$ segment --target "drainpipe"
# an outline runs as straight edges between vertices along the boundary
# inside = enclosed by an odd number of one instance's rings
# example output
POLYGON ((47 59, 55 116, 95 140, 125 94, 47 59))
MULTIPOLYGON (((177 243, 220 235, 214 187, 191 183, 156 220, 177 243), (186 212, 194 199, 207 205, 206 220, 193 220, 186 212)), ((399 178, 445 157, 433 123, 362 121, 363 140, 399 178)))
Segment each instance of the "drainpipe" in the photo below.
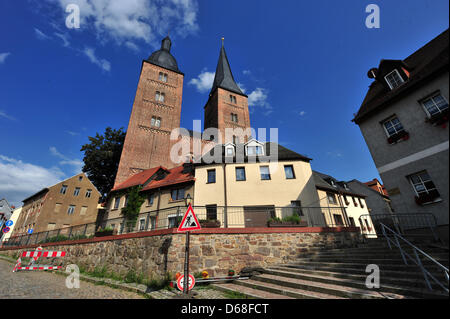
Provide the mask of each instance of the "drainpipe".
POLYGON ((161 188, 158 188, 158 202, 157 207, 155 226, 157 230, 158 228, 158 220, 160 207, 161 193, 161 188))
POLYGON ((224 228, 228 228, 228 223, 227 206, 227 190, 226 173, 226 163, 224 163, 223 165, 223 169, 224 187, 224 205, 225 203, 224 210, 224 228))

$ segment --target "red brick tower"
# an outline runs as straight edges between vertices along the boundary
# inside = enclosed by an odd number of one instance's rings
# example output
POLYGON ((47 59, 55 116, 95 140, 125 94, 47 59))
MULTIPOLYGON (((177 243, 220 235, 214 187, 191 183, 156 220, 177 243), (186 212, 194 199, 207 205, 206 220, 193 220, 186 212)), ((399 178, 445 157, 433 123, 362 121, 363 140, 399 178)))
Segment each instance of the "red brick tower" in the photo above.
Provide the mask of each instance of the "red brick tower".
POLYGON ((160 165, 170 168, 175 166, 170 160, 170 147, 177 141, 170 141, 171 130, 180 126, 180 122, 183 86, 184 75, 178 68, 177 62, 170 52, 171 46, 171 39, 167 37, 162 40, 161 49, 155 52, 146 60, 142 64, 141 73, 132 110, 115 183, 116 186, 132 175, 147 169, 160 165))
MULTIPOLYGON (((229 142, 233 142, 233 140, 225 140, 225 128, 241 129, 244 130, 250 127, 250 122, 248 104, 248 97, 241 90, 234 80, 224 47, 222 43, 218 64, 216 70, 214 82, 207 102, 204 108, 205 116, 205 129, 212 127, 218 128, 222 135, 222 143, 229 142)), ((238 136, 240 143, 247 142, 247 136, 238 136)))

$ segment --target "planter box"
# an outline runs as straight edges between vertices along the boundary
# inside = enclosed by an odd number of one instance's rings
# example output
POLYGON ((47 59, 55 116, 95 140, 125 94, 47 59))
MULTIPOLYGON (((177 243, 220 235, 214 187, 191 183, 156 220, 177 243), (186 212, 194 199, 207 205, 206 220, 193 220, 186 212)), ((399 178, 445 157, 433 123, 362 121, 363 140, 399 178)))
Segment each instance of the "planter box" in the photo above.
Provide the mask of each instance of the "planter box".
POLYGON ((416 203, 421 206, 427 203, 431 203, 440 198, 440 196, 437 192, 433 192, 433 193, 426 194, 419 197, 417 195, 415 198, 416 203))
POLYGON ((448 108, 442 112, 431 117, 426 119, 426 122, 428 122, 436 126, 445 124, 449 120, 448 115, 449 117, 449 110, 448 108))
POLYGON ((221 224, 220 221, 200 221, 200 226, 203 228, 220 228, 221 224))
POLYGON ((395 143, 402 139, 403 140, 408 140, 409 138, 409 133, 403 130, 403 131, 398 132, 398 133, 393 135, 388 138, 388 143, 391 144, 395 143))
POLYGON ((97 232, 96 231, 94 237, 100 237, 109 236, 113 235, 114 231, 112 229, 111 231, 107 231, 97 232))
POLYGON ((291 222, 285 222, 272 221, 268 222, 268 227, 308 227, 308 223, 305 221, 301 221, 299 224, 291 222))

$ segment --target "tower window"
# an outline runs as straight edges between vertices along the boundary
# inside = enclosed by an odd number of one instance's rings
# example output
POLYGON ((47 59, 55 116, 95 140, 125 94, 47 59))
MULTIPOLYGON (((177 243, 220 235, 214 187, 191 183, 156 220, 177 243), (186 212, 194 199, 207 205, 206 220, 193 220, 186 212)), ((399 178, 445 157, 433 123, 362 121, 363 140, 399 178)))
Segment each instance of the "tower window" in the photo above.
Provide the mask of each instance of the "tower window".
POLYGON ((237 101, 235 96, 231 95, 230 96, 230 103, 238 104, 237 103, 237 101))
POLYGON ((385 79, 391 89, 392 90, 393 90, 398 87, 404 83, 404 81, 401 76, 397 69, 395 69, 387 75, 386 74, 385 79))
POLYGON ((234 122, 238 123, 238 115, 233 113, 231 113, 231 121, 234 122))
POLYGON ((168 75, 164 73, 160 72, 159 75, 159 81, 166 82, 168 81, 168 75))
POLYGON ((163 92, 156 91, 155 100, 160 102, 164 102, 165 100, 165 93, 161 93, 163 92))
POLYGON ((153 116, 151 120, 151 126, 156 127, 158 127, 158 129, 161 125, 161 119, 162 118, 153 116))

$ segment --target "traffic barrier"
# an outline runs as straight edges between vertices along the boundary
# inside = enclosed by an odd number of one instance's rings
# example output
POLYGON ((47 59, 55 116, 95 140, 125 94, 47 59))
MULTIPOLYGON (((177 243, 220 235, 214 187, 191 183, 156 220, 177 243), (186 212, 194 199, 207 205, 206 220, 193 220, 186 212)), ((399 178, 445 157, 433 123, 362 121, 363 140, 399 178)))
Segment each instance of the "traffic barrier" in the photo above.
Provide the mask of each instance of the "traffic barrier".
POLYGON ((62 266, 46 265, 35 265, 35 262, 37 262, 38 258, 57 258, 66 256, 66 252, 62 251, 42 251, 42 247, 38 247, 35 251, 23 251, 21 255, 18 259, 13 269, 13 272, 16 272, 20 270, 57 270, 62 268, 62 266), (27 266, 22 266, 22 258, 31 258, 31 260, 27 266))

